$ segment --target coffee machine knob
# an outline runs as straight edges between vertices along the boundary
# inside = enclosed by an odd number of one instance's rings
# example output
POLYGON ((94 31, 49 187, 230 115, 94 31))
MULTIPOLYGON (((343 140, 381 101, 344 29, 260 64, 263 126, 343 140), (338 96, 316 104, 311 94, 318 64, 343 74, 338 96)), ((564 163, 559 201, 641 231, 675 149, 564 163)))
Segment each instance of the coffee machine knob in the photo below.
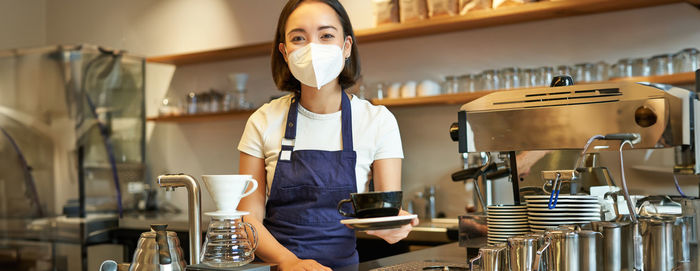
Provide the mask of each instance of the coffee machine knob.
POLYGON ((574 85, 574 81, 572 77, 568 75, 560 75, 553 77, 553 78, 550 84, 550 87, 554 87, 569 86, 574 85))
POLYGON ((455 123, 452 123, 449 130, 451 139, 456 142, 459 141, 459 125, 456 121, 455 123))

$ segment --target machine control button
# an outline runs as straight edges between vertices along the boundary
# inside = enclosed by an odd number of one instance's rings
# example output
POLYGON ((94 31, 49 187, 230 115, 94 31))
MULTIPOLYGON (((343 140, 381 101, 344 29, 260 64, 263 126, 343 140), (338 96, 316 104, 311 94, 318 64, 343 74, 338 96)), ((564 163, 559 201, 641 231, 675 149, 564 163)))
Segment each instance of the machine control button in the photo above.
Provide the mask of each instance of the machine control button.
POLYGON ((452 123, 449 130, 451 139, 456 142, 459 141, 459 125, 456 121, 455 123, 452 123))

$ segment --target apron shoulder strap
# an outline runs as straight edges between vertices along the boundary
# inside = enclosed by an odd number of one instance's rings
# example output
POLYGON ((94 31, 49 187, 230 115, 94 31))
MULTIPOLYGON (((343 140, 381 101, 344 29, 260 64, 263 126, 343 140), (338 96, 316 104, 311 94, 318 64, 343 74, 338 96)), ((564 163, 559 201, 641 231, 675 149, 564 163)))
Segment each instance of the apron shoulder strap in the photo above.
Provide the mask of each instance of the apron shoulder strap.
MULTIPOLYGON (((353 151, 352 119, 351 108, 351 104, 350 100, 343 90, 341 101, 341 117, 342 139, 343 151, 353 151)), ((296 95, 292 98, 288 113, 285 128, 285 134, 282 140, 282 150, 293 150, 294 145, 294 141, 296 137, 296 130, 299 101, 298 95, 296 95)))
POLYGON ((342 133, 343 151, 353 151, 353 146, 352 123, 351 104, 350 100, 344 91, 342 91, 341 108, 341 121, 342 133))

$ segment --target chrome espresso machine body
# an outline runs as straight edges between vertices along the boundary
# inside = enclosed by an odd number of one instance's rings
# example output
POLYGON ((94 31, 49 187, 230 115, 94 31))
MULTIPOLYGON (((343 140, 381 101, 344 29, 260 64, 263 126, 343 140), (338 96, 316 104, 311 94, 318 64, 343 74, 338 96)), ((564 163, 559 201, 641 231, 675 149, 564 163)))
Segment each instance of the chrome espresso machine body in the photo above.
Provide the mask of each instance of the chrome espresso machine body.
POLYGON ((696 121, 699 102, 696 93, 685 89, 664 85, 622 82, 601 84, 573 85, 534 89, 526 89, 492 93, 462 106, 458 114, 458 127, 453 127, 454 136, 456 133, 460 152, 501 152, 539 150, 581 149, 590 137, 597 134, 634 133, 641 135, 641 141, 635 144, 635 148, 665 148, 674 147, 678 151, 675 172, 689 174, 700 174, 700 166, 694 162, 700 160, 700 153, 695 146, 700 139, 695 132, 698 125, 696 121))
MULTIPOLYGON (((598 151, 602 150, 619 151, 620 142, 629 141, 635 149, 674 148, 675 154, 674 174, 700 175, 700 152, 698 145, 700 134, 696 133, 700 124, 700 103, 696 92, 668 85, 627 82, 575 85, 569 76, 561 76, 554 79, 551 87, 533 88, 491 93, 462 106, 458 114, 458 122, 452 125, 450 132, 454 141, 459 141, 459 153, 492 152, 507 154, 515 205, 525 205, 520 202, 523 191, 519 189, 515 152, 537 150, 579 150, 589 143, 598 151), (602 141, 595 141, 596 137, 602 141)), ((625 209, 630 210, 627 223, 633 225, 634 232, 631 236, 630 250, 634 250, 634 270, 671 270, 678 261, 674 262, 673 256, 662 255, 658 258, 649 256, 650 252, 667 250, 654 248, 650 250, 648 241, 657 236, 649 231, 650 217, 637 216, 640 205, 646 198, 640 200, 635 208, 629 203, 625 209), (662 269, 656 262, 664 257, 672 259, 662 269)), ((557 244, 556 239, 574 232, 581 238, 586 231, 581 229, 569 230, 560 227, 540 233, 553 245, 557 244)), ((562 170, 541 172, 545 180, 547 175, 568 172, 572 181, 583 172, 577 165, 562 170)), ((489 238, 489 246, 480 248, 480 254, 498 248, 489 238)), ((573 263, 574 270, 622 270, 606 268, 590 269, 573 263)), ((633 202, 629 197, 623 175, 623 190, 627 202, 633 202)), ((665 242, 673 246, 678 238, 669 236, 665 242)), ((484 174, 489 165, 483 165, 475 174, 484 174)), ((700 85, 700 72, 696 71, 696 85, 700 85)), ((508 238, 508 247, 512 246, 511 239, 515 242, 518 238, 508 238)), ((551 196, 547 193, 551 203, 555 192, 552 188, 551 196)), ((553 212, 558 191, 553 204, 548 209, 553 212)), ((620 258, 621 254, 604 256, 620 258)), ((607 247, 601 252, 610 254, 607 247)), ((600 225, 612 222, 594 222, 600 225)), ((472 173, 469 169, 459 173, 472 173)), ((515 258, 522 260, 520 256, 510 255, 515 258)), ((536 254, 543 253, 545 246, 536 254)), ((576 254, 583 251, 581 246, 576 254)), ((606 185, 616 185, 612 181, 606 185)), ((620 222, 621 215, 615 221, 620 222)), ((575 195, 573 188, 570 194, 575 195)))

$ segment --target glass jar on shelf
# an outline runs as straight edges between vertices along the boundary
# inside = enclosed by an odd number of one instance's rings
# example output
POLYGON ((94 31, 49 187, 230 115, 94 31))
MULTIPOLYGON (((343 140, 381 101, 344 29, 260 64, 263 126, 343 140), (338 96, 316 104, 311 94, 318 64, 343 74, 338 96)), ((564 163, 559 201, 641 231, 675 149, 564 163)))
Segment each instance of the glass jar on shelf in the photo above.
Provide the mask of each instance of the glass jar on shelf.
POLYGON ((543 67, 536 68, 534 71, 534 77, 535 77, 534 81, 535 81, 533 86, 549 86, 554 76, 554 68, 549 66, 541 66, 543 67))
POLYGON ((481 73, 481 89, 484 90, 496 90, 501 88, 502 87, 500 82, 499 73, 497 70, 489 69, 490 70, 486 70, 481 73))
POLYGON ((375 94, 375 98, 378 100, 380 100, 384 99, 386 95, 384 87, 385 86, 384 83, 377 83, 376 86, 375 94))
POLYGON ((626 76, 632 76, 636 77, 641 76, 648 76, 650 75, 650 71, 647 58, 641 57, 640 58, 636 58, 631 60, 631 65, 628 67, 627 71, 628 75, 626 76))
POLYGON ((198 112, 198 99, 199 99, 198 95, 194 92, 191 92, 187 94, 186 99, 186 113, 189 114, 197 114, 198 112))
POLYGON ((501 88, 506 89, 511 89, 520 87, 520 78, 519 72, 520 72, 519 68, 515 67, 508 67, 510 68, 505 68, 500 71, 500 78, 501 88))
POLYGON ((665 75, 674 73, 673 69, 673 65, 672 56, 669 54, 660 54, 654 56, 649 59, 649 75, 665 75))
POLYGON ((535 86, 535 78, 533 69, 527 68, 525 69, 521 69, 519 74, 520 80, 520 87, 525 88, 527 88, 535 86))
POLYGON ((677 53, 673 55, 673 60, 674 72, 679 73, 689 72, 693 72, 700 69, 700 55, 697 49, 693 48, 688 48, 683 50, 682 50, 677 53))
POLYGON ((575 64, 573 70, 573 77, 575 82, 582 82, 582 83, 595 81, 594 78, 595 71, 595 67, 596 66, 591 63, 578 63, 580 64, 575 64))
POLYGON ((458 81, 456 76, 446 76, 445 79, 444 84, 445 94, 452 94, 457 93, 459 88, 458 81))
POLYGON ((162 99, 158 109, 158 115, 161 116, 175 116, 183 114, 183 110, 180 99, 177 98, 171 95, 169 95, 162 99))
POLYGON ((460 76, 458 80, 459 81, 458 86, 459 84, 458 88, 459 92, 472 93, 476 91, 477 90, 476 81, 476 76, 473 74, 467 74, 460 76))

